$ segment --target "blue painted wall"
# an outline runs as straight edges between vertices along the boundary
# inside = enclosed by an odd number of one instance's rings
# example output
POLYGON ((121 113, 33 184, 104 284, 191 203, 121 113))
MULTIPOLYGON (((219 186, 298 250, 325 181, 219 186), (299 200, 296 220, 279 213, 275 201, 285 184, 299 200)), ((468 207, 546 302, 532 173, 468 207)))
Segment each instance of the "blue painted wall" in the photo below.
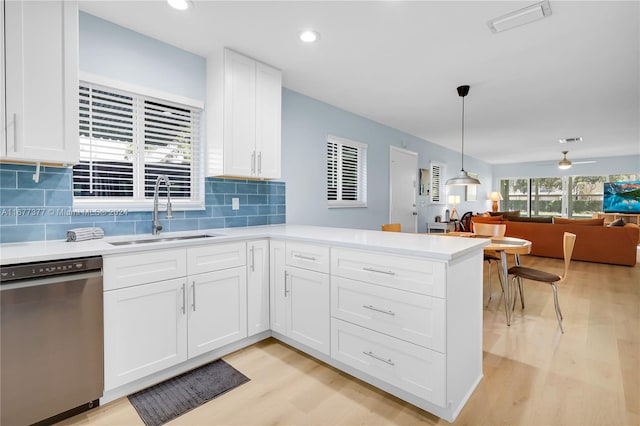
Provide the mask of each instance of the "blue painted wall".
MULTIPOLYGON (((282 147, 283 177, 287 184, 287 223, 371 229, 379 229, 380 225, 389 221, 389 195, 390 145, 417 152, 419 168, 429 168, 429 161, 437 161, 446 165, 446 178, 455 176, 460 168, 460 153, 451 150, 290 90, 283 89, 282 147), (368 144, 368 207, 328 209, 326 199, 326 141, 329 134, 368 144)), ((479 174, 482 184, 478 189, 478 202, 463 202, 457 207, 460 215, 468 210, 485 211, 490 208, 487 194, 491 192, 492 170, 487 163, 465 156, 465 169, 479 174)), ((426 232, 426 221, 433 221, 436 215, 444 215, 444 210, 452 206, 443 204, 435 205, 428 203, 426 197, 418 197, 418 232, 426 232)), ((447 188, 448 194, 461 195, 461 200, 465 200, 463 187, 447 188)))

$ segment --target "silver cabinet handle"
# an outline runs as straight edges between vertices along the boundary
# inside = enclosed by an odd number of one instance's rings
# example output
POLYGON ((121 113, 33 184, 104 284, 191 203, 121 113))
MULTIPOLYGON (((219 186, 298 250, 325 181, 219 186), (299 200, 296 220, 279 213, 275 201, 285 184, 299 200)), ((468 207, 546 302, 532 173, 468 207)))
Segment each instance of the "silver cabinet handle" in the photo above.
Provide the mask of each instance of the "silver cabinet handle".
POLYGON ((186 283, 183 283, 182 286, 182 313, 185 314, 186 312, 186 283))
POLYGON ((395 272, 391 270, 381 270, 370 267, 363 267, 363 270, 373 272, 380 273, 388 275, 395 275, 395 272))
POLYGON ((300 255, 301 254, 293 254, 293 257, 299 258, 304 260, 315 261, 316 261, 316 257, 300 255))
POLYGON ((382 313, 392 316, 395 316, 395 313, 393 311, 389 310, 385 310, 375 307, 372 305, 362 305, 362 307, 367 309, 382 313))
POLYGON ((363 355, 364 354, 371 357, 375 359, 383 362, 390 365, 394 366, 396 364, 390 359, 386 359, 374 354, 372 351, 363 351, 363 355))
POLYGON ((7 134, 7 140, 12 139, 13 141, 13 152, 16 153, 18 152, 17 130, 17 114, 13 112, 12 116, 12 120, 11 125, 7 125, 7 133, 9 128, 11 128, 13 133, 11 137, 7 134))
POLYGON ((251 271, 254 272, 255 270, 255 246, 252 246, 251 249, 251 271))
POLYGON ((192 309, 195 313, 196 309, 196 293, 195 280, 192 285, 192 309))
POLYGON ((256 171, 255 162, 255 150, 254 150, 251 156, 251 175, 255 175, 255 169, 256 171))
POLYGON ((258 175, 260 176, 262 174, 261 167, 261 158, 262 154, 260 151, 258 154, 258 175))
POLYGON ((287 283, 288 273, 285 269, 284 287, 284 297, 286 298, 289 291, 287 288, 287 283))

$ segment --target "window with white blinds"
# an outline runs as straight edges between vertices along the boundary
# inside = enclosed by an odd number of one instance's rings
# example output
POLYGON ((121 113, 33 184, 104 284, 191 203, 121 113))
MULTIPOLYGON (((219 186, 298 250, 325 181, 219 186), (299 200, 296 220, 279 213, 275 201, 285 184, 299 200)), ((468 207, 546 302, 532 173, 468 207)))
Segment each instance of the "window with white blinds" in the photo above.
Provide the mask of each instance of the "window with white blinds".
POLYGON ((444 204, 445 200, 444 199, 445 195, 444 182, 443 178, 444 176, 444 166, 440 163, 431 160, 430 165, 430 174, 431 178, 429 198, 431 203, 436 204, 444 204))
MULTIPOLYGON (((200 161, 200 123, 201 109, 82 81, 79 88, 79 113, 80 161, 73 169, 73 184, 74 206, 114 206, 145 210, 151 206, 156 179, 160 175, 166 175, 171 183, 170 194, 176 208, 203 205, 202 183, 204 178, 200 161)), ((167 196, 165 185, 161 185, 161 196, 167 196)))
POLYGON ((367 155, 367 144, 336 137, 330 135, 327 140, 327 198, 329 207, 366 207, 367 155))

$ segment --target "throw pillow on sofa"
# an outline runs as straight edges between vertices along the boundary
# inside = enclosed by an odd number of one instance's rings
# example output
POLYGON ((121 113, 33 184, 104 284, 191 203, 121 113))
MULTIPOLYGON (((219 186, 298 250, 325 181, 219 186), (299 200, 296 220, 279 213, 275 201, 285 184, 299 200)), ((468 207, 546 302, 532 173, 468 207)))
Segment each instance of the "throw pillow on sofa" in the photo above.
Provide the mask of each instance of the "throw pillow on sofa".
POLYGON ((626 223, 622 218, 618 218, 607 225, 607 226, 612 227, 618 226, 621 227, 625 226, 625 222, 626 223))
POLYGON ((598 226, 604 226, 604 218, 594 219, 570 219, 558 217, 553 217, 553 224, 568 224, 575 225, 598 226))

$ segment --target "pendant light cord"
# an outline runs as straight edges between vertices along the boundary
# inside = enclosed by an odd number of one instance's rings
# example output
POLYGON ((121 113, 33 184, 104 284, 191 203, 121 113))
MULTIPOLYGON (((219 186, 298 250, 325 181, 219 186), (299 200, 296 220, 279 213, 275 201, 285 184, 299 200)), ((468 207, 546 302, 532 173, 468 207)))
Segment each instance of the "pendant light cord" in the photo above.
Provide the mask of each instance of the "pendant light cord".
POLYGON ((465 96, 462 96, 462 132, 461 149, 462 147, 461 156, 461 171, 464 171, 464 121, 465 115, 464 108, 465 100, 465 96))

